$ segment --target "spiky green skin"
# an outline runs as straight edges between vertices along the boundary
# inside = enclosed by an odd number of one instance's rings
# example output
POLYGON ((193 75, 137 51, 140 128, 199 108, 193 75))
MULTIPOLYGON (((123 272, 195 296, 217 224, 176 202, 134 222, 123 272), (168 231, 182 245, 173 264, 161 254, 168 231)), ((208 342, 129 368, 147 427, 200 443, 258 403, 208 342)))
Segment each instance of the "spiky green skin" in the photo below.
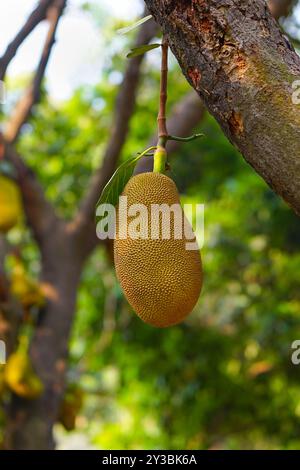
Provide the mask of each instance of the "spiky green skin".
MULTIPOLYGON (((171 228, 171 239, 133 239, 129 237, 125 239, 119 238, 121 226, 117 224, 116 237, 114 244, 114 253, 116 272, 122 288, 130 304, 141 319, 147 323, 157 327, 167 327, 181 322, 193 310, 201 291, 203 277, 201 259, 199 250, 187 251, 186 246, 187 239, 175 239, 172 227, 171 228)), ((128 207, 133 204, 143 204, 149 209, 152 204, 166 204, 171 205, 180 203, 179 196, 175 183, 167 176, 157 173, 145 173, 132 177, 122 194, 128 198, 128 207)), ((148 233, 151 234, 151 223, 149 223, 148 233)))

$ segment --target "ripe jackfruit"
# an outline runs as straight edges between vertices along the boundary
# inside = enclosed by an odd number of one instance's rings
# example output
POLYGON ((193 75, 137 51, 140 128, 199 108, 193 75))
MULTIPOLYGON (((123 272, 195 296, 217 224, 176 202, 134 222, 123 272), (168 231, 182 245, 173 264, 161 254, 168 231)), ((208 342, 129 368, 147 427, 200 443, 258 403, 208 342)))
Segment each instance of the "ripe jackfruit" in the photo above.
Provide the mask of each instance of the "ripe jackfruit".
POLYGON ((21 200, 19 190, 17 186, 14 181, 10 178, 0 174, 0 232, 6 233, 17 224, 21 216, 22 212, 21 200))
POLYGON ((119 206, 118 213, 124 221, 117 217, 116 232, 116 238, 114 244, 114 252, 116 272, 122 288, 130 304, 143 321, 157 327, 166 327, 179 323, 191 312, 199 297, 202 285, 202 264, 199 250, 186 250, 186 243, 192 240, 187 240, 184 234, 180 239, 176 239, 174 224, 171 216, 170 233, 170 238, 165 240, 159 227, 159 237, 155 239, 151 238, 151 231, 156 228, 151 217, 151 205, 154 204, 171 206, 180 203, 178 191, 174 182, 165 175, 158 173, 144 173, 132 177, 124 189, 123 196, 127 196, 128 211, 133 204, 143 204, 147 207, 148 233, 148 239, 136 239, 127 234, 127 238, 123 239, 122 230, 132 221, 132 217, 126 217, 123 209, 119 206))
POLYGON ((10 356, 4 370, 4 378, 5 382, 10 389, 12 391, 19 396, 28 400, 38 398, 42 394, 44 386, 34 370, 31 361, 27 353, 22 350, 18 350, 10 356))

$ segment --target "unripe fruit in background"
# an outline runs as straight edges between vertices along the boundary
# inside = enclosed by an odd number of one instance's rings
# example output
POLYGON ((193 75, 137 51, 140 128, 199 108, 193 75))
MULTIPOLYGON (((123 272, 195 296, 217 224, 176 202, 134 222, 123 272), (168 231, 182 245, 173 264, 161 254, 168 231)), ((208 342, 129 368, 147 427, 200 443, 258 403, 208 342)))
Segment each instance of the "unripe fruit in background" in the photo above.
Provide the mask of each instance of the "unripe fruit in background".
POLYGON ((75 429, 76 425, 76 419, 79 413, 83 403, 83 399, 84 395, 83 390, 79 388, 75 383, 67 389, 64 397, 61 403, 58 417, 58 421, 63 425, 66 431, 71 431, 75 429))
MULTIPOLYGON (((197 301, 201 291, 203 274, 199 250, 186 250, 186 243, 192 241, 186 239, 185 234, 179 240, 174 237, 174 225, 171 224, 170 239, 164 239, 160 234, 159 239, 151 239, 151 216, 148 216, 148 231, 149 237, 136 239, 127 234, 127 238, 123 239, 119 236, 123 228, 119 224, 119 217, 117 217, 116 238, 114 244, 114 253, 116 272, 122 288, 129 302, 135 311, 143 321, 157 327, 167 327, 181 322, 191 312, 197 301)), ((151 204, 161 205, 166 203, 169 207, 175 204, 180 204, 179 194, 175 183, 168 177, 160 173, 144 173, 132 177, 127 184, 122 195, 127 197, 128 210, 132 204, 143 204, 147 209, 148 215, 151 214, 151 204)))
POLYGON ((21 198, 20 195, 19 190, 15 182, 10 178, 6 176, 0 174, 0 232, 6 233, 17 224, 21 216, 22 212, 21 198))
POLYGON ((44 387, 41 381, 34 371, 32 364, 27 352, 20 349, 10 356, 4 370, 4 380, 9 389, 22 398, 30 400, 34 399, 40 396, 43 392, 44 387))
POLYGON ((46 301, 45 296, 39 283, 39 282, 29 276, 29 275, 26 271, 25 267, 21 261, 17 259, 13 267, 11 277, 11 292, 20 302, 25 309, 27 309, 34 306, 40 308, 44 306, 46 301))

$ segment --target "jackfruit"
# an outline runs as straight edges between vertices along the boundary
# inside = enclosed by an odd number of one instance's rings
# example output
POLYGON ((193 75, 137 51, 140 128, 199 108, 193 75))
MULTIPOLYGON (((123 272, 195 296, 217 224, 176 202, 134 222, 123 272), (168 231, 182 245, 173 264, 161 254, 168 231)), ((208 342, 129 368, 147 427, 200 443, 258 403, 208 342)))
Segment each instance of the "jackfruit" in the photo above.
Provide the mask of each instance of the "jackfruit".
POLYGON ((182 216, 182 223, 188 224, 181 209, 178 191, 174 182, 165 175, 158 173, 144 173, 132 177, 127 184, 122 195, 127 197, 127 209, 119 206, 117 211, 116 230, 114 245, 114 256, 117 277, 128 300, 133 309, 144 322, 156 327, 167 327, 181 322, 193 309, 201 292, 203 275, 200 250, 187 250, 186 243, 196 241, 187 239, 184 232, 182 237, 177 239, 175 228, 175 218, 170 224, 170 238, 166 240, 161 229, 162 215, 159 220, 159 228, 151 215, 152 204, 166 204, 167 209, 176 204, 182 216), (147 209, 147 219, 140 213, 140 224, 147 233, 147 238, 134 238, 128 232, 126 238, 122 232, 127 229, 133 217, 127 216, 127 211, 134 204, 143 204, 147 209), (155 240, 152 233, 160 234, 155 240))
POLYGON ((22 211, 21 199, 19 190, 15 182, 10 178, 0 174, 0 233, 6 233, 18 223, 21 217, 22 211))
POLYGON ((79 412, 82 406, 83 400, 83 391, 75 385, 71 385, 67 390, 61 404, 59 412, 58 420, 64 427, 66 431, 71 431, 75 429, 76 425, 76 419, 79 412))
POLYGON ((45 296, 42 289, 40 285, 36 280, 31 278, 26 272, 25 268, 23 264, 20 260, 16 260, 12 270, 11 279, 11 292, 20 302, 25 309, 27 309, 33 306, 38 307, 43 307, 45 303, 45 296))
POLYGON ((20 347, 16 352, 11 355, 8 360, 4 370, 4 380, 9 389, 22 398, 30 400, 38 398, 43 392, 44 387, 40 379, 35 372, 27 352, 20 347))

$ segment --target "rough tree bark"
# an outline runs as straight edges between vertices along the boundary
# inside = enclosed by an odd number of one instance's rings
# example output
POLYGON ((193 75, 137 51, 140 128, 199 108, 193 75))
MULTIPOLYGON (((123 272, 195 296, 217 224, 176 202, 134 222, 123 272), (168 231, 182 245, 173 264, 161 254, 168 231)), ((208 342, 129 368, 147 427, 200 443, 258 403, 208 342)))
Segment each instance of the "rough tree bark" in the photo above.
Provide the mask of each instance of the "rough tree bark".
POLYGON ((209 111, 215 116, 225 133, 231 141, 241 152, 247 161, 264 179, 276 193, 283 197, 298 215, 300 213, 300 166, 298 157, 300 149, 300 106, 292 103, 293 83, 300 78, 300 59, 281 32, 270 12, 264 0, 187 0, 180 2, 173 0, 144 0, 156 20, 160 24, 179 63, 187 79, 204 101, 209 111))

